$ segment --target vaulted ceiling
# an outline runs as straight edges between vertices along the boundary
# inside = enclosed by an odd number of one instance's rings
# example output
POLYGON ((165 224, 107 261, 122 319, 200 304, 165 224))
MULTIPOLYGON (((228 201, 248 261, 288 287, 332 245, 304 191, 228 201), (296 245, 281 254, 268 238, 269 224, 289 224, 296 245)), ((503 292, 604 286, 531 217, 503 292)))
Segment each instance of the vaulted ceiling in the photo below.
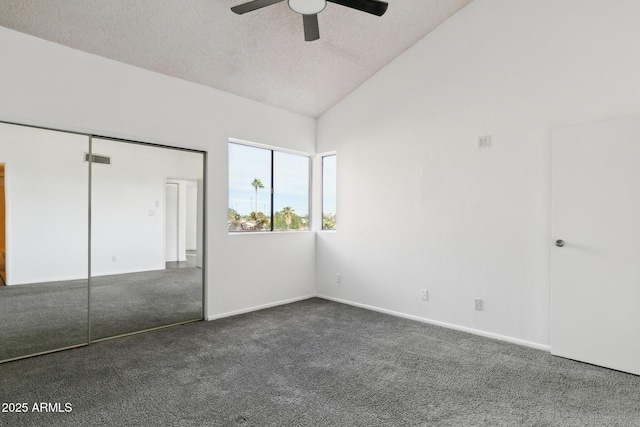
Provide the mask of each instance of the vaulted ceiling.
POLYGON ((355 89, 379 70, 473 0, 386 0, 389 4, 387 11, 381 18, 330 2, 318 16, 321 39, 311 42, 304 41, 302 16, 290 9, 285 1, 241 15, 231 12, 230 8, 249 0, 1 0, 0 5, 0 25, 12 29, 83 51, 214 88, 311 117, 317 117, 355 89))

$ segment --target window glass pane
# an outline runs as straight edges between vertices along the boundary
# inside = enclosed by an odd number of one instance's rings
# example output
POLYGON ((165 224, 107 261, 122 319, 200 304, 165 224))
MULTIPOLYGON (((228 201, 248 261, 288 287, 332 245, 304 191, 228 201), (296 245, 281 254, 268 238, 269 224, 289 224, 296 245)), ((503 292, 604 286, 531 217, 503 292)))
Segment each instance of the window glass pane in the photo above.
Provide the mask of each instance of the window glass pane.
POLYGON ((336 206, 337 202, 336 195, 336 155, 332 155, 323 157, 322 162, 322 229, 327 230, 336 230, 336 206))
POLYGON ((270 231, 271 205, 270 190, 272 186, 271 181, 271 150, 230 143, 229 148, 229 208, 228 225, 229 231, 270 231))
POLYGON ((308 157, 275 151, 274 157, 274 230, 309 230, 309 167, 310 161, 308 157))

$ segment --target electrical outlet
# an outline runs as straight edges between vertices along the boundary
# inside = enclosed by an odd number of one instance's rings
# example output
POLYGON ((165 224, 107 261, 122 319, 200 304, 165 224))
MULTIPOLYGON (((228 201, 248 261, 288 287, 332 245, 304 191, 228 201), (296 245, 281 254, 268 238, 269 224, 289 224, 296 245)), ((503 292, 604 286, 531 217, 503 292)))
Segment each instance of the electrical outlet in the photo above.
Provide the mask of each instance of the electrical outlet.
POLYGON ((483 310, 483 300, 481 299, 474 299, 474 309, 477 310, 483 310))
POLYGON ((491 147, 491 135, 486 135, 488 136, 480 136, 478 139, 477 147, 478 149, 489 148, 491 147))
POLYGON ((425 289, 421 289, 421 299, 424 300, 428 300, 428 291, 425 289))
POLYGON ((341 283, 341 275, 342 274, 338 273, 336 275, 336 283, 341 283))
POLYGON ((112 262, 117 262, 117 257, 116 256, 112 256, 112 262))

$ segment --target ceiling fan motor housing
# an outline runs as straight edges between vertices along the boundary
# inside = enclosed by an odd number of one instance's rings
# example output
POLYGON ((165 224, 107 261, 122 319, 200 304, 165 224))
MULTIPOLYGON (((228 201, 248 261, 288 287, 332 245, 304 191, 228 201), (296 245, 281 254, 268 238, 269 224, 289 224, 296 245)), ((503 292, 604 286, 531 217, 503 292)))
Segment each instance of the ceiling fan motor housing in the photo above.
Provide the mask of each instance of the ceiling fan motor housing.
POLYGON ((296 12, 303 15, 313 15, 321 12, 325 9, 326 5, 326 0, 288 0, 288 4, 291 9, 296 12))

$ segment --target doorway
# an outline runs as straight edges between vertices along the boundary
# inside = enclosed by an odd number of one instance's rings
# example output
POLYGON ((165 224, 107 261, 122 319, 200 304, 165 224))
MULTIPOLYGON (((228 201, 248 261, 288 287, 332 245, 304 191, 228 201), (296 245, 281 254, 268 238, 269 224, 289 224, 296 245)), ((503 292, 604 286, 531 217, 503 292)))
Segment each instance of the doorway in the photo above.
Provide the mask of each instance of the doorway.
POLYGON ((165 262, 169 263, 178 262, 180 261, 179 250, 179 185, 176 183, 167 182, 165 185, 165 206, 166 210, 165 215, 165 262))
POLYGON ((165 254, 166 268, 201 267, 197 262, 198 252, 199 214, 200 210, 198 204, 201 197, 198 193, 199 183, 193 180, 176 178, 166 178, 165 183, 165 254))

